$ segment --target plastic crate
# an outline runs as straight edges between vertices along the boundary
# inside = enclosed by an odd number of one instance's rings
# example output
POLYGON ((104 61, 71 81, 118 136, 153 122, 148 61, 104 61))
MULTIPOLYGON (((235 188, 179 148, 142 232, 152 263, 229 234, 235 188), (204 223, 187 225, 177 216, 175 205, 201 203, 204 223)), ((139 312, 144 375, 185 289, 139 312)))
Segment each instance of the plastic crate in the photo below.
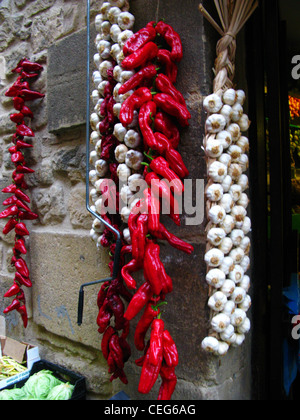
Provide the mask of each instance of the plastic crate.
MULTIPOLYGON (((72 396, 70 400, 86 400, 86 382, 84 377, 77 374, 63 367, 44 360, 41 360, 35 363, 34 363, 30 372, 30 376, 31 376, 38 372, 42 370, 48 370, 53 372, 54 376, 60 380, 64 382, 68 382, 75 387, 72 396)), ((15 385, 19 389, 26 383, 27 379, 26 379, 6 388, 8 389, 13 389, 15 385)))

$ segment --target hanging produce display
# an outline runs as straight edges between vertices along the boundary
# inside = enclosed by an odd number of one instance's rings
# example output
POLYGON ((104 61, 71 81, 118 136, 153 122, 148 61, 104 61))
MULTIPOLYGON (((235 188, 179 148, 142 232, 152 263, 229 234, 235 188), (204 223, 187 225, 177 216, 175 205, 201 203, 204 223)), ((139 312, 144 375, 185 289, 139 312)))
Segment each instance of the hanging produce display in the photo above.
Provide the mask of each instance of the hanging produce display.
POLYGON ((289 95, 289 101, 290 117, 292 120, 300 117, 300 99, 289 95))
POLYGON ((24 221, 37 219, 38 217, 29 207, 30 199, 24 191, 28 190, 25 176, 30 173, 34 173, 34 170, 28 167, 25 160, 24 151, 34 146, 27 140, 36 136, 28 125, 34 116, 32 111, 26 104, 27 101, 33 101, 44 97, 45 95, 30 89, 30 82, 36 80, 43 68, 40 64, 31 62, 25 58, 19 62, 17 67, 11 71, 19 75, 15 83, 6 91, 5 96, 13 98, 13 104, 16 112, 10 115, 10 120, 16 124, 16 131, 12 139, 13 144, 9 149, 11 160, 15 167, 12 176, 12 184, 3 189, 2 193, 12 195, 3 202, 6 209, 0 213, 0 219, 8 219, 2 233, 6 235, 13 231, 15 232, 15 240, 11 264, 16 270, 14 282, 10 289, 4 295, 5 298, 13 298, 12 302, 4 311, 4 315, 15 310, 20 313, 25 329, 27 326, 28 320, 25 297, 22 287, 31 288, 32 284, 28 267, 24 257, 27 253, 26 243, 25 238, 30 235, 24 221))
POLYGON ((250 266, 250 239, 248 235, 251 229, 251 222, 247 210, 249 202, 248 192, 249 186, 247 171, 249 163, 248 155, 249 141, 246 135, 250 125, 250 121, 244 110, 246 96, 244 91, 236 89, 234 85, 236 44, 237 35, 258 6, 258 1, 248 0, 242 1, 214 0, 222 27, 218 25, 200 3, 199 9, 222 37, 218 43, 213 93, 204 99, 203 105, 207 114, 204 143, 208 172, 208 181, 206 189, 206 204, 208 220, 207 231, 207 250, 205 256, 207 271, 206 280, 209 286, 209 298, 208 303, 211 313, 209 334, 202 342, 202 348, 216 355, 225 355, 231 346, 239 346, 244 342, 246 333, 250 331, 250 322, 247 313, 251 305, 251 298, 249 294, 250 280, 248 273, 250 266))
MULTIPOLYGON (((180 141, 180 127, 187 127, 191 117, 183 96, 175 87, 179 63, 183 55, 180 35, 166 22, 151 22, 134 34, 132 30, 136 19, 129 11, 129 3, 124 0, 104 2, 95 20, 97 35, 95 42, 98 52, 93 56, 96 69, 92 76, 95 87, 91 95, 95 108, 90 119, 92 130, 90 140, 95 149, 90 154, 90 163, 95 167, 90 172, 92 209, 121 233, 123 240, 121 255, 120 273, 115 280, 103 284, 98 296, 99 313, 97 322, 102 339, 102 352, 108 363, 111 381, 118 378, 127 384, 124 366, 131 356, 131 348, 127 341, 130 321, 142 313, 134 334, 134 345, 144 355, 135 363, 142 368, 138 391, 148 395, 160 375, 162 381, 158 399, 170 400, 178 381, 174 370, 178 364, 178 350, 162 318, 161 306, 166 304, 167 295, 173 290, 173 283, 161 260, 158 240, 166 241, 172 246, 188 254, 193 253, 193 247, 175 236, 165 228, 160 219, 163 202, 170 205, 169 217, 180 226, 178 199, 184 191, 183 180, 189 173, 177 149, 180 141), (134 274, 142 270, 144 275, 144 282, 138 287, 134 274)), ((111 259, 110 268, 113 273, 115 245, 114 235, 96 218, 90 234, 97 246, 109 248, 111 259)))

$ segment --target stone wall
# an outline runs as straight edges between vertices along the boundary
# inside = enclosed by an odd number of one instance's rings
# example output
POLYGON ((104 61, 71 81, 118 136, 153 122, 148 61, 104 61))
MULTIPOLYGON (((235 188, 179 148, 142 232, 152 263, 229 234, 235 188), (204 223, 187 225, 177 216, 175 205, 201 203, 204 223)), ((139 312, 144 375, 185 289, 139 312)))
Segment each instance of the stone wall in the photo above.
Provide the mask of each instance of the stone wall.
MULTIPOLYGON (((46 68, 33 88, 47 94, 45 100, 34 104, 35 119, 31 125, 36 134, 34 148, 27 156, 27 162, 37 171, 28 177, 33 210, 39 214, 39 220, 30 224, 30 254, 26 258, 31 270, 33 288, 27 295, 30 319, 28 329, 24 331, 17 315, 13 313, 5 318, 7 335, 39 346, 42 358, 57 363, 82 374, 87 378, 88 399, 108 399, 122 388, 133 399, 142 398, 137 392, 140 369, 134 365, 135 353, 126 368, 130 384, 125 387, 116 382, 110 383, 106 363, 100 351, 100 339, 96 323, 97 312, 96 299, 99 285, 86 289, 83 325, 77 326, 77 303, 80 284, 107 276, 109 259, 106 251, 99 252, 89 237, 92 219, 85 207, 85 71, 86 1, 68 0, 1 0, 0 5, 0 163, 1 167, 0 184, 1 189, 10 183, 11 167, 8 149, 15 128, 8 118, 12 110, 12 101, 4 96, 5 89, 16 79, 9 72, 24 55, 37 61, 46 68)), ((165 319, 179 348, 180 364, 177 371, 179 379, 174 399, 192 400, 207 399, 249 399, 251 383, 249 341, 240 349, 234 349, 223 359, 211 358, 201 351, 200 344, 206 333, 208 314, 206 307, 207 291, 203 259, 205 248, 205 222, 200 226, 190 226, 179 229, 169 224, 171 231, 195 245, 195 253, 191 258, 165 246, 162 251, 165 265, 174 282, 174 289, 165 312, 165 319)), ((149 21, 164 17, 182 35, 184 57, 179 69, 178 88, 183 92, 192 115, 191 127, 183 131, 180 151, 191 172, 190 179, 206 179, 206 168, 202 148, 204 114, 201 108, 202 97, 210 94, 216 35, 203 20, 198 10, 198 0, 131 0, 131 11, 136 17, 136 29, 141 28, 149 21)), ((0 233, 0 308, 1 314, 6 304, 2 296, 12 282, 14 275, 9 264, 13 238, 0 233)), ((102 1, 91 0, 91 18, 100 8, 102 1)), ((156 399, 157 386, 147 398, 156 399)), ((1 231, 5 222, 0 222, 1 231)), ((129 337, 132 344, 133 332, 129 337)), ((0 326, 4 318, 0 316, 0 326)))

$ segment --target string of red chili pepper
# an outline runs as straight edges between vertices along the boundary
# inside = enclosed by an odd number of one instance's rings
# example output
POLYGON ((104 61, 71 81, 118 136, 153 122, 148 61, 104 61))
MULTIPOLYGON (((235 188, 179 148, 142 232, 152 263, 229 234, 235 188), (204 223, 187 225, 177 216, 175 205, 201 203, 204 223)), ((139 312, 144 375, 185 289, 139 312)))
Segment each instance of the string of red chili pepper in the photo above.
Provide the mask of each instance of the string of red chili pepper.
POLYGON ((144 176, 149 187, 144 192, 144 196, 131 211, 128 222, 132 245, 123 248, 132 255, 130 262, 122 267, 121 274, 128 289, 136 291, 137 287, 133 274, 143 268, 145 281, 136 292, 130 301, 124 316, 129 322, 145 308, 135 332, 135 345, 137 349, 144 352, 144 356, 135 362, 142 370, 138 391, 144 394, 149 394, 160 374, 162 381, 158 399, 169 400, 173 394, 177 381, 175 369, 178 364, 178 352, 176 346, 161 317, 160 306, 165 303, 166 295, 174 290, 172 280, 166 271, 160 257, 160 247, 156 240, 165 240, 172 246, 188 254, 193 253, 193 247, 169 232, 160 221, 160 212, 164 201, 170 205, 170 217, 176 224, 180 225, 177 196, 181 195, 184 189, 183 180, 189 173, 177 149, 180 139, 179 127, 188 127, 191 116, 188 110, 183 96, 174 86, 177 76, 177 65, 182 59, 182 45, 179 34, 169 25, 163 22, 150 22, 147 26, 139 31, 126 42, 123 49, 125 58, 122 62, 122 67, 126 70, 136 70, 135 75, 119 88, 119 93, 124 94, 132 89, 136 89, 123 103, 118 117, 125 128, 132 123, 134 110, 139 112, 139 127, 143 137, 145 154, 148 159, 144 176), (145 337, 150 328, 151 330, 149 342, 145 343, 145 337), (166 45, 165 49, 159 48, 163 41, 166 45), (172 182, 172 189, 166 181, 172 182))
MULTIPOLYGON (((126 339, 129 333, 129 321, 124 318, 125 308, 123 299, 127 302, 131 301, 132 296, 125 287, 120 272, 116 279, 110 282, 104 282, 99 292, 97 302, 99 310, 97 320, 98 332, 103 335, 101 347, 104 356, 107 361, 112 381, 119 378, 124 384, 128 383, 124 370, 124 366, 131 356, 131 349, 126 339)), ((101 105, 101 112, 102 120, 99 125, 99 131, 102 135, 101 142, 101 153, 100 158, 108 163, 109 171, 108 175, 114 182, 114 189, 112 192, 112 186, 104 182, 101 186, 101 198, 103 205, 103 211, 98 208, 98 214, 121 233, 120 229, 122 222, 118 213, 115 216, 113 210, 109 208, 109 195, 117 196, 114 202, 118 205, 118 197, 119 195, 117 177, 116 173, 118 165, 114 159, 114 151, 119 142, 112 133, 116 117, 113 111, 113 107, 115 103, 113 93, 116 83, 113 77, 113 67, 107 71, 107 81, 104 93, 104 99, 101 105)), ((101 245, 110 249, 110 253, 111 261, 109 265, 112 276, 113 272, 114 258, 116 245, 114 236, 109 229, 105 229, 101 237, 101 245)), ((123 252, 121 256, 122 261, 126 248, 123 248, 123 252)))
POLYGON ((13 98, 13 103, 14 107, 17 112, 10 115, 10 120, 16 124, 16 131, 12 138, 13 145, 9 149, 11 156, 11 160, 15 166, 12 176, 12 184, 2 190, 2 193, 13 194, 7 199, 2 204, 8 207, 0 213, 0 219, 9 219, 2 232, 6 235, 15 230, 15 241, 11 263, 16 269, 14 282, 10 289, 4 295, 5 298, 13 298, 12 302, 4 311, 4 315, 14 310, 20 313, 25 328, 27 327, 28 319, 25 297, 22 287, 32 288, 32 284, 28 267, 22 256, 27 255, 27 250, 25 241, 25 237, 29 236, 29 232, 24 221, 37 219, 38 215, 32 212, 28 205, 31 200, 23 190, 29 190, 24 176, 29 173, 34 173, 34 170, 29 168, 26 164, 23 150, 34 147, 25 139, 35 137, 34 133, 25 122, 26 119, 32 120, 34 116, 30 108, 25 105, 25 101, 32 101, 36 99, 43 98, 45 95, 30 89, 29 82, 38 78, 43 68, 40 64, 31 62, 25 58, 19 62, 17 67, 11 71, 19 75, 15 83, 6 91, 5 96, 13 98))

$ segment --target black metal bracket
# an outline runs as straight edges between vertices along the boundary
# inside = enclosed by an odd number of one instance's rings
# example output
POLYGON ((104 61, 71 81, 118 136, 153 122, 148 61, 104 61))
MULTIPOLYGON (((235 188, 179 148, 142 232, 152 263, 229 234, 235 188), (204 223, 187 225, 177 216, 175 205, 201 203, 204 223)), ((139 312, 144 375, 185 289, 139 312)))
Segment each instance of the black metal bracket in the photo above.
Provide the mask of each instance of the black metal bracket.
POLYGON ((90 155, 90 0, 87 0, 87 71, 86 90, 87 88, 86 97, 86 208, 93 216, 99 220, 117 237, 114 260, 113 273, 112 277, 87 283, 81 285, 79 293, 78 306, 78 316, 77 323, 80 327, 82 325, 84 302, 84 288, 94 285, 114 280, 118 276, 120 264, 120 260, 122 244, 122 239, 119 231, 117 230, 110 224, 95 212, 91 208, 89 204, 89 197, 90 191, 89 192, 90 155))

